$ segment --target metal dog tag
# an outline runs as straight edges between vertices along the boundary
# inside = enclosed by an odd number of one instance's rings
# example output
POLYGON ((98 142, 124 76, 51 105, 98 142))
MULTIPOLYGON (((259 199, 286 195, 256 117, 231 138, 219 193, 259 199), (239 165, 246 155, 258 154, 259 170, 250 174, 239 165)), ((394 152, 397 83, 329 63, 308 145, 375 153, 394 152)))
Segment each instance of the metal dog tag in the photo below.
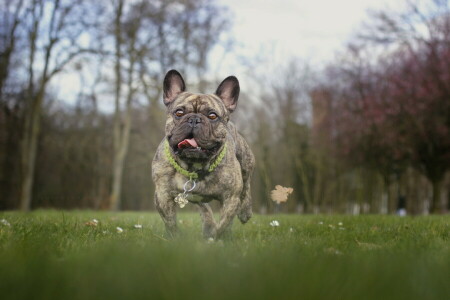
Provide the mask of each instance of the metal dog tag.
POLYGON ((187 197, 187 194, 185 193, 181 193, 177 195, 174 200, 176 204, 177 203, 181 209, 182 208, 188 203, 187 197))
POLYGON ((196 181, 191 179, 189 179, 184 185, 183 190, 184 188, 184 192, 182 193, 180 193, 175 197, 174 202, 178 204, 180 208, 183 208, 189 202, 187 199, 189 191, 190 193, 196 186, 196 181))

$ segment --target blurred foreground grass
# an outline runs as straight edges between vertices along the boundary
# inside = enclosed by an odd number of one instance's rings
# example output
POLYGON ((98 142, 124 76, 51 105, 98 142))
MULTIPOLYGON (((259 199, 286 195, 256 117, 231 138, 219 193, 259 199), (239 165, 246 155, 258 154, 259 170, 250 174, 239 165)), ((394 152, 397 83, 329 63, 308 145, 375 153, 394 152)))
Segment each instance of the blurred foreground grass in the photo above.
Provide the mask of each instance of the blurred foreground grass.
POLYGON ((208 243, 201 238, 200 217, 192 213, 179 214, 179 220, 183 235, 175 240, 166 240, 161 219, 154 213, 115 213, 84 211, 36 211, 31 213, 3 212, 0 215, 0 248, 0 299, 393 299, 450 299, 450 217, 444 216, 401 218, 390 216, 315 216, 287 215, 255 216, 245 227, 236 221, 233 227, 233 241, 208 243), (94 218, 100 222, 96 226, 85 224, 94 218), (273 220, 280 222, 278 228, 268 225, 273 220), (124 232, 118 233, 116 227, 121 227, 124 232), (142 225, 142 229, 134 228, 137 224, 142 225))

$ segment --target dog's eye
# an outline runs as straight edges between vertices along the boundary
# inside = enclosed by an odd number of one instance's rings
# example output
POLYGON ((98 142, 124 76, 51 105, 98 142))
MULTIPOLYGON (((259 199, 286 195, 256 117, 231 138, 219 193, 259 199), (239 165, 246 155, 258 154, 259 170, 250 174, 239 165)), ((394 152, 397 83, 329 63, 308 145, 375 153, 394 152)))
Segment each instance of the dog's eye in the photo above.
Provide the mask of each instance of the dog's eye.
POLYGON ((217 117, 217 114, 212 112, 212 114, 211 112, 208 116, 209 119, 213 120, 217 119, 218 115, 217 117))
POLYGON ((185 113, 184 112, 182 109, 179 109, 175 111, 175 116, 180 117, 184 116, 185 113))

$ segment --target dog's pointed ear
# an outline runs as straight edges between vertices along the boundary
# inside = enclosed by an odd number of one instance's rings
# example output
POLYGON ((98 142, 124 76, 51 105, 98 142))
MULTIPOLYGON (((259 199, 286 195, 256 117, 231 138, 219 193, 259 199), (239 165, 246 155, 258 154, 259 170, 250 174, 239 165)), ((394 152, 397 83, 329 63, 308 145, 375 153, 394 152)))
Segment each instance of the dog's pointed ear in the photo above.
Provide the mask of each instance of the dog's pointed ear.
POLYGON ((221 82, 221 83, 218 87, 215 93, 219 98, 221 98, 229 112, 231 113, 236 109, 239 95, 240 91, 240 88, 238 79, 234 76, 229 76, 221 82))
POLYGON ((174 70, 169 70, 165 76, 163 84, 163 101, 166 106, 173 102, 177 95, 185 91, 186 89, 185 83, 181 75, 178 71, 174 70))

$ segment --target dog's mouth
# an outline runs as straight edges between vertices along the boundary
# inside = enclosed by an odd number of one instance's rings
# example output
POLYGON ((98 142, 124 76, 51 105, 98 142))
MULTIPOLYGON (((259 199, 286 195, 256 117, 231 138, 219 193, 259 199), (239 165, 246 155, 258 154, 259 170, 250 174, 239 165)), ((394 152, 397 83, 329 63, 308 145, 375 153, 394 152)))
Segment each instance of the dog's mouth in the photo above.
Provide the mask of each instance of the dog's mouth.
POLYGON ((173 144, 173 150, 175 154, 183 157, 195 159, 204 159, 209 157, 215 153, 220 146, 220 144, 210 147, 206 146, 206 147, 202 146, 201 142, 192 135, 185 138, 177 143, 173 144))
POLYGON ((194 153, 198 152, 199 153, 208 154, 209 150, 201 147, 193 136, 189 136, 178 143, 175 147, 175 152, 178 153, 188 153, 186 152, 194 153))
POLYGON ((177 144, 177 149, 191 149, 202 150, 202 148, 198 146, 198 144, 195 138, 186 138, 177 144))

